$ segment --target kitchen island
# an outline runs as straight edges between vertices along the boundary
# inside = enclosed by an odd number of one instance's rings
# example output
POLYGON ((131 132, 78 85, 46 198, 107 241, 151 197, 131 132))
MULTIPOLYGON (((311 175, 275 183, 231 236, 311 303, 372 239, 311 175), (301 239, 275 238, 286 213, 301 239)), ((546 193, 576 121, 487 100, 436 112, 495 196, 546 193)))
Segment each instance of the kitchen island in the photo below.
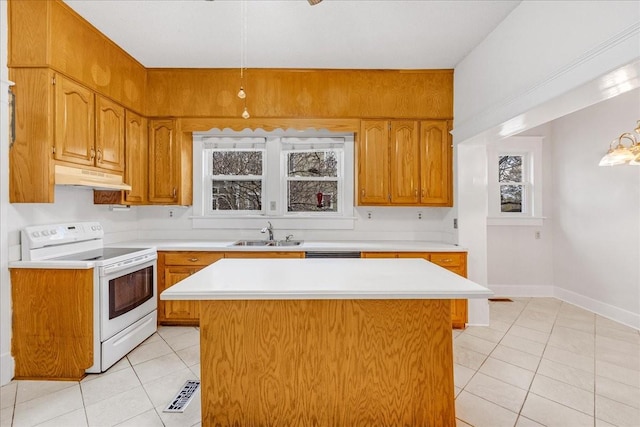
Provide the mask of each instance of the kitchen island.
POLYGON ((222 259, 164 291, 160 298, 167 300, 200 300, 201 385, 203 426, 285 425, 290 426, 368 426, 372 425, 455 426, 452 339, 450 316, 450 298, 485 298, 491 294, 489 290, 427 261, 418 259, 222 259))

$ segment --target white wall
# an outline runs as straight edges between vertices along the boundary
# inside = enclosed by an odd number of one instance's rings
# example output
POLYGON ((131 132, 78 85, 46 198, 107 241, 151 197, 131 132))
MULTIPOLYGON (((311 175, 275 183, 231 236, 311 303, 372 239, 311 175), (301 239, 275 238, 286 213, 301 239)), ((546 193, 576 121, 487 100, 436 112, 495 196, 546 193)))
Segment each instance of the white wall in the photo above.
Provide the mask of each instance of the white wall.
POLYGON ((487 227, 487 258, 488 286, 499 296, 553 296, 553 215, 551 214, 554 203, 552 191, 553 187, 551 153, 553 141, 550 124, 546 124, 522 133, 518 136, 539 136, 543 138, 541 164, 542 162, 542 214, 544 218, 541 226, 492 225, 487 227), (540 239, 536 239, 536 232, 540 232, 540 239))
POLYGON ((533 108, 591 80, 638 58, 640 50, 640 8, 636 1, 533 1, 525 0, 477 47, 455 67, 455 114, 455 134, 458 141, 464 141, 533 108))
POLYGON ((640 329, 640 166, 599 167, 598 162, 608 148, 609 142, 624 132, 631 132, 640 118, 640 88, 556 120, 552 122, 553 144, 552 160, 554 171, 553 197, 556 201, 552 213, 554 220, 554 277, 557 295, 564 298, 640 329))

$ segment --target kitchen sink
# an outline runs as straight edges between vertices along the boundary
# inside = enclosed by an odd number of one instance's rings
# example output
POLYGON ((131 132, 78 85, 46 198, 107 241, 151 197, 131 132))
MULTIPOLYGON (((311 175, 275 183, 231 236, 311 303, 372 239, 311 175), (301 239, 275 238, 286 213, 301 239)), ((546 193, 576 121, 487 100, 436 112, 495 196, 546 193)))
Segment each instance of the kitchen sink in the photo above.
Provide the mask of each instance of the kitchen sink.
POLYGON ((231 246, 250 246, 252 247, 269 246, 288 247, 301 245, 304 242, 300 240, 240 240, 235 242, 231 246))
POLYGON ((240 240, 235 242, 230 246, 272 246, 273 241, 259 240, 240 240))
POLYGON ((273 241, 273 245, 271 246, 279 246, 283 247, 298 246, 300 245, 304 242, 300 240, 280 240, 276 241, 273 241))

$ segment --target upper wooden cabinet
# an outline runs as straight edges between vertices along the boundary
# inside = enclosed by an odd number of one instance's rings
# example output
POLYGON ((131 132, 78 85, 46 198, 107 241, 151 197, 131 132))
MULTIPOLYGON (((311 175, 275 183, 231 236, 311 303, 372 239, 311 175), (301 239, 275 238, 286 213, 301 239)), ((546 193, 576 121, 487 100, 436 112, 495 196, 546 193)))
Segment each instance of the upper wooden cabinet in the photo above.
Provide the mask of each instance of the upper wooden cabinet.
POLYGON ((452 206, 452 162, 452 141, 449 132, 451 128, 451 121, 420 121, 420 170, 421 188, 420 203, 435 206, 452 206))
POLYGON ((125 164, 125 109, 112 101, 99 95, 96 95, 96 136, 95 140, 96 160, 96 166, 105 169, 114 171, 123 172, 125 164))
POLYGON ((94 166, 95 152, 94 146, 95 134, 95 112, 94 92, 70 80, 58 75, 55 79, 55 124, 54 159, 84 165, 94 166))
POLYGON ((124 204, 146 204, 148 198, 147 194, 148 186, 148 123, 147 119, 130 111, 126 111, 125 116, 125 132, 126 148, 124 181, 132 187, 132 190, 124 192, 124 204))
POLYGON ((172 119, 151 119, 149 123, 149 180, 148 199, 152 204, 181 205, 190 205, 192 198, 191 190, 192 174, 192 163, 191 140, 181 134, 177 128, 176 121, 172 119))
POLYGON ((452 152, 449 134, 449 122, 445 121, 363 120, 358 141, 358 205, 437 206, 452 206, 452 152))
POLYGON ((358 197, 360 204, 385 204, 389 203, 389 157, 390 153, 389 148, 390 143, 389 138, 389 130, 388 121, 363 121, 358 146, 358 197))
POLYGON ((61 75, 57 75, 55 79, 55 111, 54 156, 55 160, 88 166, 93 166, 111 171, 122 172, 124 168, 125 153, 124 132, 124 108, 117 104, 101 96, 95 94, 90 90, 61 75))

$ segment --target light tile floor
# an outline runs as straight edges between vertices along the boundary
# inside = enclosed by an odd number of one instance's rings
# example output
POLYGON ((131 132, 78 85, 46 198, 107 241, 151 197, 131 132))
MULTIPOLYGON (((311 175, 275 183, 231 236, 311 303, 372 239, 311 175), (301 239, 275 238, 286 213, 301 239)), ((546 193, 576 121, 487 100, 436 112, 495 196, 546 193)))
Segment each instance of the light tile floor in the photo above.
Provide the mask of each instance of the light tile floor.
MULTIPOLYGON (((640 427, 640 332, 577 307, 552 298, 514 298, 513 302, 490 302, 491 322, 490 327, 470 327, 463 331, 454 331, 454 372, 458 426, 494 427, 507 426, 585 426, 606 427, 611 426, 640 427)), ((0 389, 0 426, 135 426, 200 426, 200 395, 196 394, 183 414, 169 414, 161 412, 187 379, 199 378, 199 341, 197 328, 188 327, 161 327, 156 333, 105 373, 88 376, 80 382, 14 381, 0 389)))

